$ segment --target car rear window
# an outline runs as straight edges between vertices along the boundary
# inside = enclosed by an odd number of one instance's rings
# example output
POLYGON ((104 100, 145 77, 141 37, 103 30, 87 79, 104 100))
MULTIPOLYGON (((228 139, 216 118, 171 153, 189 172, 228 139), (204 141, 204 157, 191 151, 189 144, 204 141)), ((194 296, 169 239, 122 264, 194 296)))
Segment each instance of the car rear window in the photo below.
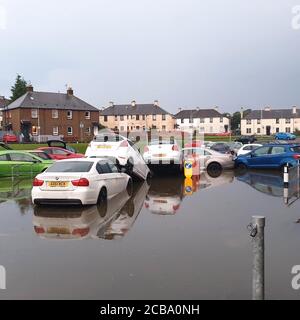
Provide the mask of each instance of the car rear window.
POLYGON ((155 139, 157 140, 153 140, 148 144, 151 145, 166 145, 173 144, 171 145, 175 144, 175 140, 173 139, 165 139, 161 140, 155 139))
POLYGON ((109 134, 105 135, 106 134, 103 134, 95 136, 94 141, 97 142, 117 142, 125 140, 120 136, 118 135, 113 135, 109 134))
POLYGON ((61 173, 65 172, 80 173, 89 172, 91 169, 93 165, 93 162, 83 161, 82 162, 78 161, 69 161, 65 162, 63 161, 61 162, 57 162, 47 169, 47 172, 61 172, 61 173))

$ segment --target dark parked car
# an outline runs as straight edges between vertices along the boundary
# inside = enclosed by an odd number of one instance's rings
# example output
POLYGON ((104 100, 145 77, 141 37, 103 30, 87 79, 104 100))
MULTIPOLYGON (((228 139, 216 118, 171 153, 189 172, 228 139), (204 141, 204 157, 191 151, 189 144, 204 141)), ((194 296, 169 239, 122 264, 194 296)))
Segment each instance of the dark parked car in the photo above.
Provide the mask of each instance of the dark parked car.
POLYGON ((221 143, 216 143, 211 146, 210 149, 220 153, 227 154, 234 154, 234 152, 227 143, 223 143, 219 142, 221 143))
POLYGON ((250 144, 255 142, 256 141, 257 141, 256 137, 253 135, 249 136, 242 136, 238 138, 234 141, 239 142, 240 142, 244 144, 250 144))

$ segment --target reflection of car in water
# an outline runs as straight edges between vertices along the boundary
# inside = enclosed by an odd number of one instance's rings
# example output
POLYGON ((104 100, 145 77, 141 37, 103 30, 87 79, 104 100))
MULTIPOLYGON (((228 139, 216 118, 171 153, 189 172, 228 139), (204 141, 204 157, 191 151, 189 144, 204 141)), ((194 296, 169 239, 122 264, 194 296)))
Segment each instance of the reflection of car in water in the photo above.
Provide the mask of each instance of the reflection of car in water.
POLYGON ((172 215, 176 213, 180 207, 181 202, 183 198, 183 184, 184 180, 183 177, 175 177, 153 178, 152 180, 150 189, 145 202, 145 207, 150 211, 155 214, 168 215, 172 215))
POLYGON ((223 171, 221 170, 217 172, 215 170, 211 172, 209 171, 203 171, 200 176, 194 176, 191 178, 186 178, 184 181, 184 194, 187 195, 191 195, 200 190, 200 189, 204 189, 213 188, 221 186, 225 184, 232 183, 234 180, 234 175, 233 171, 223 171))
POLYGON ((30 200, 31 191, 32 187, 32 179, 18 178, 19 179, 5 178, 1 178, 0 181, 0 202, 5 202, 9 200, 17 200, 28 199, 30 200))
POLYGON ((51 207, 35 207, 34 212, 33 223, 35 232, 42 238, 47 239, 70 239, 99 238, 114 239, 113 227, 120 216, 128 214, 127 225, 125 222, 122 229, 123 235, 129 230, 139 213, 146 195, 149 187, 146 181, 142 184, 134 187, 134 192, 131 199, 126 190, 121 193, 99 206, 64 208, 63 211, 59 208, 51 207))
POLYGON ((283 195, 283 178, 281 173, 279 172, 267 172, 267 173, 251 171, 247 171, 242 175, 237 176, 237 180, 241 181, 248 184, 249 185, 258 191, 275 197, 282 197, 283 195))
POLYGON ((134 189, 133 195, 126 203, 119 212, 118 214, 113 216, 113 217, 107 224, 103 225, 102 224, 100 228, 96 227, 97 231, 93 233, 93 238, 102 238, 108 240, 113 240, 119 238, 124 237, 127 233, 132 227, 138 216, 140 212, 143 207, 145 199, 149 189, 149 185, 146 181, 135 186, 134 189))

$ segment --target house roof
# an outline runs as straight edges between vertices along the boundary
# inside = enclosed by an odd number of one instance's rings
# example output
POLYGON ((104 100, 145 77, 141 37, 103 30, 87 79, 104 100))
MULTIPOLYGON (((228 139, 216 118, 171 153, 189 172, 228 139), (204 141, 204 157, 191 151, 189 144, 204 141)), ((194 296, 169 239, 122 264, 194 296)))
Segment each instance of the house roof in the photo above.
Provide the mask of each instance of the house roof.
POLYGON ((9 110, 20 108, 29 108, 52 109, 58 109, 80 111, 100 111, 96 108, 75 96, 62 93, 39 92, 33 91, 35 92, 28 92, 7 106, 9 110))
POLYGON ((223 117, 223 115, 221 113, 214 109, 191 109, 189 110, 182 110, 175 115, 175 118, 179 119, 200 118, 210 118, 223 117))
POLYGON ((130 104, 125 104, 123 105, 117 105, 111 106, 101 111, 101 115, 103 116, 124 115, 151 115, 155 114, 157 115, 168 114, 170 113, 156 105, 152 104, 135 104, 137 105, 133 106, 130 104))
POLYGON ((269 111, 263 110, 253 110, 246 116, 242 119, 249 119, 247 120, 256 119, 270 119, 289 118, 300 118, 300 110, 296 108, 296 113, 293 113, 293 109, 270 109, 269 111))

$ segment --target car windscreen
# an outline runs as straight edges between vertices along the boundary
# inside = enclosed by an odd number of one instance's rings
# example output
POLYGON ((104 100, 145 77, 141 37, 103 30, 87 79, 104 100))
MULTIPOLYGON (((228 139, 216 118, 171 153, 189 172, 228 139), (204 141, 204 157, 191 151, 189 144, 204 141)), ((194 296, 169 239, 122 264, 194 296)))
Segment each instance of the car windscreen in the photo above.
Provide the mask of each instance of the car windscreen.
POLYGON ((51 160, 51 158, 47 153, 39 152, 29 152, 32 154, 44 160, 51 160))
POLYGON ((94 142, 118 142, 124 140, 121 136, 117 135, 107 134, 108 135, 104 134, 100 134, 102 135, 98 135, 94 137, 94 142))
POLYGON ((296 153, 300 153, 300 146, 294 146, 290 148, 291 150, 292 151, 296 153))
POLYGON ((94 163, 95 162, 83 161, 60 161, 62 162, 57 162, 47 169, 47 172, 58 173, 68 172, 75 173, 86 173, 90 171, 94 163))

